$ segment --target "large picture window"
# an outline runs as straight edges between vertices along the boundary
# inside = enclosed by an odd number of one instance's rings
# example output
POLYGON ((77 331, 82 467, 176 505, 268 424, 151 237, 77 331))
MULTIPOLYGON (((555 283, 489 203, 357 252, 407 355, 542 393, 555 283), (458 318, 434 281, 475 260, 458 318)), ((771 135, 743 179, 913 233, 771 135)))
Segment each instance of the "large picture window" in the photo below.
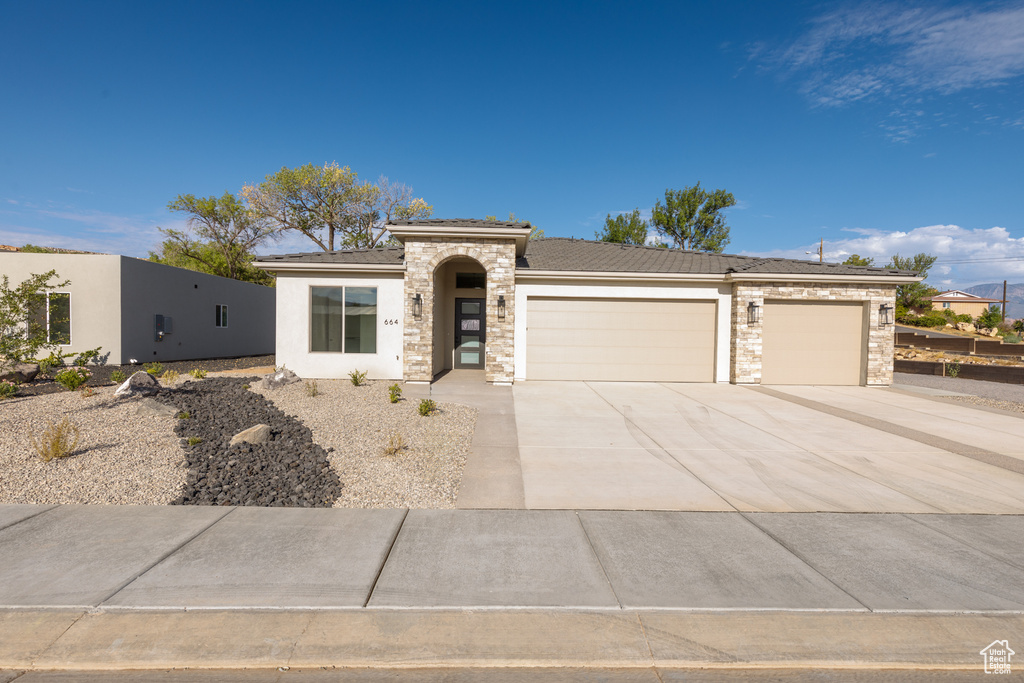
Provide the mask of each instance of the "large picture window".
POLYGON ((316 352, 376 353, 377 287, 313 287, 311 294, 311 351, 316 352))

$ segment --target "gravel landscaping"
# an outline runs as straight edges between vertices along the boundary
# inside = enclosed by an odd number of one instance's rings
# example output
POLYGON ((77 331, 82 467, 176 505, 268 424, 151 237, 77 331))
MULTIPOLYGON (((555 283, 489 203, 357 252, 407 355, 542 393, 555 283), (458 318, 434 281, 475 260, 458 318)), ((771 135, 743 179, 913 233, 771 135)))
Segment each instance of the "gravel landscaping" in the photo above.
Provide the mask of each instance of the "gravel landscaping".
POLYGON ((0 401, 0 503, 213 504, 229 505, 453 508, 477 416, 475 409, 455 404, 439 404, 436 413, 421 417, 415 400, 388 401, 388 381, 370 381, 356 388, 347 380, 317 380, 317 396, 309 396, 309 382, 262 390, 254 378, 209 378, 195 382, 186 376, 170 390, 162 389, 155 399, 190 413, 187 419, 140 414, 141 398, 114 398, 112 385, 92 389, 92 395, 75 392, 30 394, 0 401), (65 414, 81 428, 80 444, 71 457, 43 463, 33 449, 31 437, 65 414), (259 422, 270 426, 270 441, 264 444, 226 446, 232 435, 259 422), (404 446, 389 456, 384 449, 398 440, 404 446))
POLYGON ((965 394, 965 396, 947 397, 952 400, 973 405, 978 405, 1016 412, 1024 412, 1024 386, 1013 384, 928 375, 920 375, 908 373, 894 373, 894 386, 906 385, 927 387, 965 394))

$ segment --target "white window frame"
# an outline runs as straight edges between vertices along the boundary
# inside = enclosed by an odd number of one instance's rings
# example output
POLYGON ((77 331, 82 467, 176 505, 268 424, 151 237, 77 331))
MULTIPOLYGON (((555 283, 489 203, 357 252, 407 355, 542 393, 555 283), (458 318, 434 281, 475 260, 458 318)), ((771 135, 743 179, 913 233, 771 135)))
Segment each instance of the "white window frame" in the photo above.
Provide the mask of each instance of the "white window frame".
POLYGON ((215 304, 215 310, 216 322, 215 327, 219 329, 228 329, 230 320, 228 316, 228 304, 215 304))

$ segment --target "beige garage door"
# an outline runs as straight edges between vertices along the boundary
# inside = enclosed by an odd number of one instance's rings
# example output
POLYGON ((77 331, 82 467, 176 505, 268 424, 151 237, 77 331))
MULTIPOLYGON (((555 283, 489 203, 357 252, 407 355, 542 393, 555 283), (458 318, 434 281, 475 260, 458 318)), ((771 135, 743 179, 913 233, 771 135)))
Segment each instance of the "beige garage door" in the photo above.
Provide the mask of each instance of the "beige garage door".
POLYGON ((864 331, 864 305, 858 302, 779 302, 767 301, 764 306, 762 384, 859 385, 863 383, 866 342, 864 331))
POLYGON ((546 380, 647 381, 714 382, 716 302, 711 301, 674 301, 635 299, 615 299, 543 298, 529 297, 527 304, 527 379, 546 380))

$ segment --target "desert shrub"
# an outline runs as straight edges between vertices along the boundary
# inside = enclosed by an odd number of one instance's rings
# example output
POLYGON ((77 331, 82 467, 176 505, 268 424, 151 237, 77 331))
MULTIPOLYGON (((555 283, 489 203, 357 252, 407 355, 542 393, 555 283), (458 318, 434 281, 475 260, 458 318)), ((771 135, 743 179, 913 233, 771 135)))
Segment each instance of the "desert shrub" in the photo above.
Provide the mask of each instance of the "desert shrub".
POLYGON ((54 380, 70 391, 74 391, 84 384, 91 376, 91 372, 85 368, 81 367, 69 367, 59 372, 55 375, 54 380))
POLYGON ((95 396, 95 391, 92 387, 88 387, 83 387, 79 393, 80 398, 85 399, 95 396))
POLYGON ((38 455, 44 462, 69 456, 73 453, 79 442, 79 428, 65 416, 59 423, 50 422, 38 439, 33 438, 33 446, 38 455))
POLYGON ((64 359, 73 354, 65 354, 58 352, 52 352, 49 356, 43 359, 37 361, 40 367, 40 373, 45 374, 50 374, 55 370, 59 368, 63 368, 65 365, 64 359))
POLYGON ((78 353, 73 362, 73 365, 83 367, 87 365, 90 361, 96 361, 100 356, 101 347, 97 347, 97 348, 78 353))
POLYGON ((160 381, 166 385, 170 385, 174 383, 177 379, 179 377, 179 373, 174 370, 170 369, 163 372, 160 376, 160 381))
POLYGON ((306 394, 310 397, 315 397, 319 395, 319 391, 317 383, 314 379, 305 383, 306 394))
POLYGON ((992 328, 997 327, 1003 318, 999 307, 995 306, 992 306, 976 319, 975 323, 976 327, 983 328, 992 328))
POLYGON ((932 314, 925 316, 919 316, 915 317, 911 316, 906 317, 899 322, 908 325, 920 327, 936 327, 945 326, 947 320, 942 314, 932 314))
POLYGON ((972 323, 974 318, 968 314, 960 314, 955 316, 955 322, 972 323))
POLYGON ((399 402, 401 399, 402 388, 396 383, 391 385, 388 389, 390 402, 395 403, 399 402))
POLYGON ((961 363, 957 359, 946 364, 946 375, 952 378, 957 378, 961 369, 961 363))
POLYGON ((164 372, 164 368, 160 362, 152 362, 150 363, 146 363, 143 367, 146 372, 158 378, 164 372))
POLYGON ((191 415, 189 411, 180 411, 180 412, 176 414, 176 418, 179 419, 191 419, 191 415))
POLYGON ((396 431, 389 438, 384 450, 384 455, 394 455, 405 449, 407 446, 402 435, 396 431))
POLYGON ((206 370, 196 368, 189 371, 189 375, 195 379, 204 379, 208 374, 206 370))
POLYGON ((203 441, 201 437, 195 436, 191 436, 187 438, 187 442, 189 446, 194 446, 199 444, 203 441))
POLYGON ((0 400, 6 399, 14 396, 17 391, 17 386, 12 382, 5 380, 0 380, 0 400))
POLYGON ((364 382, 367 372, 365 371, 361 372, 357 370, 354 370, 349 373, 349 377, 351 382, 354 386, 360 386, 364 382))
POLYGON ((422 399, 418 406, 418 411, 421 416, 430 416, 436 409, 436 402, 430 399, 422 399))
POLYGON ((1015 333, 1011 333, 1003 336, 1003 342, 1011 344, 1017 344, 1021 343, 1021 336, 1015 333))
POLYGON ((110 375, 110 379, 113 383, 120 384, 124 383, 127 379, 126 373, 120 370, 113 370, 110 375))

